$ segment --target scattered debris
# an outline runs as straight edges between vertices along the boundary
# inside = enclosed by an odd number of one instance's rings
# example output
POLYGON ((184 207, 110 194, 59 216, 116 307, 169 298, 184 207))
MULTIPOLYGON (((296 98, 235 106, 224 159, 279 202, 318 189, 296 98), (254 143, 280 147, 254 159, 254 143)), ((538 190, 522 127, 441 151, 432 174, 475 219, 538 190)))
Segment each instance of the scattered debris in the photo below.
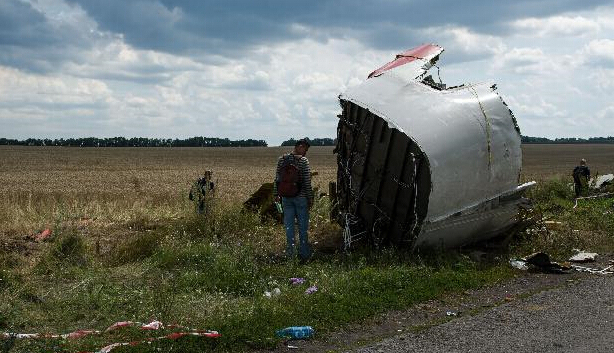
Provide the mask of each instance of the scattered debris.
POLYGON ((563 224, 562 222, 558 221, 552 221, 548 220, 543 222, 545 226, 549 229, 560 229, 563 224))
POLYGON ((51 229, 47 228, 41 232, 34 235, 31 237, 37 242, 42 242, 47 240, 51 237, 52 233, 51 229))
POLYGON ((586 267, 577 265, 571 265, 571 269, 572 268, 577 271, 582 272, 586 272, 596 274, 610 274, 614 273, 612 270, 614 268, 614 264, 602 269, 586 267))
POLYGON ((568 261, 573 262, 585 263, 586 262, 594 262, 596 257, 599 255, 597 253, 593 253, 581 251, 579 251, 574 255, 568 259, 568 261))
POLYGON ((64 334, 46 334, 34 333, 32 334, 0 332, 0 339, 77 339, 92 335, 100 335, 107 332, 116 330, 120 328, 131 326, 138 326, 142 331, 150 330, 173 329, 179 329, 179 332, 173 332, 164 336, 149 338, 139 341, 112 343, 96 351, 96 353, 106 353, 110 352, 116 348, 124 346, 134 346, 160 340, 166 339, 175 340, 185 336, 196 336, 212 338, 217 338, 221 336, 217 331, 201 330, 193 329, 178 325, 165 325, 161 322, 157 321, 153 321, 148 324, 130 321, 117 322, 110 326, 105 331, 93 330, 79 330, 64 334))
POLYGON ((549 255, 542 252, 537 252, 521 259, 512 259, 509 264, 514 267, 523 270, 533 269, 541 272, 550 273, 554 273, 558 274, 567 273, 572 268, 567 265, 562 265, 555 262, 551 262, 549 255))
POLYGON ((281 338, 292 339, 304 339, 311 338, 314 334, 315 330, 310 326, 290 326, 292 327, 287 327, 283 329, 276 331, 276 335, 281 338))
POLYGON ((318 289, 316 285, 312 285, 314 286, 311 286, 305 290, 305 294, 307 295, 312 294, 318 291, 318 289))
POLYGON ((265 291, 263 295, 265 297, 270 298, 274 296, 277 296, 281 294, 281 292, 280 288, 276 287, 271 291, 265 291))
POLYGON ((305 279, 303 278, 299 278, 294 277, 290 278, 290 283, 293 285, 299 285, 304 283, 305 281, 305 279))
POLYGON ((605 174, 607 175, 602 175, 597 177, 590 180, 589 184, 595 189, 600 189, 604 188, 613 183, 614 183, 614 174, 605 174))
POLYGON ((578 204, 578 200, 592 199, 599 198, 607 198, 614 197, 614 192, 607 192, 609 193, 604 193, 591 196, 583 197, 579 197, 575 199, 575 203, 573 207, 574 209, 577 208, 578 204))
POLYGON ((528 270, 528 265, 527 267, 526 261, 513 259, 511 260, 510 261, 510 265, 515 268, 521 270, 528 270))

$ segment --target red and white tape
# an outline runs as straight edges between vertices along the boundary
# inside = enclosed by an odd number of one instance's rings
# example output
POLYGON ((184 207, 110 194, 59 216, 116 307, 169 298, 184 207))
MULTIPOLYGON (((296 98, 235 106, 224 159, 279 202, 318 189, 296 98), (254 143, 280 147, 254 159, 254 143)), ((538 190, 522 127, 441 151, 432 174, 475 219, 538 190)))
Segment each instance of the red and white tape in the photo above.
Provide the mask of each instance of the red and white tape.
POLYGON ((121 321, 113 324, 103 331, 95 330, 78 330, 64 334, 25 333, 18 333, 0 332, 0 339, 69 339, 67 340, 78 339, 90 335, 99 335, 105 332, 113 331, 124 327, 133 326, 139 326, 140 329, 145 331, 147 330, 174 329, 180 329, 184 331, 174 332, 164 336, 150 338, 140 341, 113 343, 102 348, 94 353, 107 353, 116 348, 122 346, 133 346, 165 339, 175 340, 185 336, 195 336, 212 338, 216 338, 222 336, 216 331, 192 329, 184 326, 172 324, 165 326, 161 321, 153 321, 147 324, 131 321, 121 321))

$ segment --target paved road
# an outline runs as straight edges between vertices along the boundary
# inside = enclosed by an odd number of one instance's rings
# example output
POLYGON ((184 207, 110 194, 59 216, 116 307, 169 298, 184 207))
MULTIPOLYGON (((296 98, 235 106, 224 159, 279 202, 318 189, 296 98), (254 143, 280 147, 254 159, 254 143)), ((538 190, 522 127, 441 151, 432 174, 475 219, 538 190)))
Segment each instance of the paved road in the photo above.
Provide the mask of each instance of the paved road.
POLYGON ((530 352, 546 353, 551 352, 614 352, 614 275, 595 275, 577 282, 498 306, 473 316, 462 316, 438 326, 434 326, 419 333, 407 333, 386 339, 374 345, 353 350, 362 353, 385 352, 509 352, 517 353, 530 352))

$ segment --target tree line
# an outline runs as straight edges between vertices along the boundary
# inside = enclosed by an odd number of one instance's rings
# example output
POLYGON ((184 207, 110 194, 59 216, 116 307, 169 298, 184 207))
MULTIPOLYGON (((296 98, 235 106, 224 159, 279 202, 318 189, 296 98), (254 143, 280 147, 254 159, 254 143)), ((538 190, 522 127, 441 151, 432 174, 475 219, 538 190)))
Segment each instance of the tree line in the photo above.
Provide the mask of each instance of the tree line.
POLYGON ((587 139, 581 138, 559 138, 551 139, 540 137, 521 136, 521 142, 528 144, 595 144, 614 143, 614 136, 604 137, 591 137, 587 139))
MULTIPOLYGON (((264 140, 248 139, 244 140, 231 140, 227 138, 201 137, 193 137, 185 139, 173 139, 136 137, 130 138, 121 137, 103 138, 88 137, 84 138, 75 138, 45 139, 29 138, 24 140, 0 138, 0 145, 41 146, 97 147, 268 147, 268 143, 264 140)), ((521 142, 527 144, 595 144, 614 143, 614 137, 591 137, 587 139, 581 138, 560 138, 550 139, 542 137, 521 136, 521 142)), ((311 146, 332 146, 336 145, 336 139, 330 138, 317 138, 311 139, 307 138, 311 146)), ((282 142, 281 146, 294 146, 297 140, 293 138, 282 142)))
MULTIPOLYGON (((311 146, 335 146, 336 144, 336 139, 328 138, 316 138, 312 139, 306 138, 310 145, 311 146)), ((294 146, 297 140, 293 138, 290 139, 283 142, 282 142, 281 146, 294 146)))
POLYGON ((120 137, 104 138, 87 137, 83 138, 78 138, 42 139, 30 138, 23 140, 0 138, 0 145, 42 146, 58 146, 81 147, 267 147, 266 141, 262 140, 249 139, 245 140, 231 140, 227 138, 197 137, 193 137, 185 139, 174 139, 152 138, 136 137, 130 138, 120 137))

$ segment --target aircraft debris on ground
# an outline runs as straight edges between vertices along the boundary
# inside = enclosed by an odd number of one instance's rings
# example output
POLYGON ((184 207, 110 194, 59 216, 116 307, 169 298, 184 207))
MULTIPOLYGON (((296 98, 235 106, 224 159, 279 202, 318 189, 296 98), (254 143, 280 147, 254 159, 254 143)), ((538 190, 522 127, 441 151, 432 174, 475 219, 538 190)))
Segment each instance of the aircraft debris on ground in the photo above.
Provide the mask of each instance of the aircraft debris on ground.
POLYGON ((433 44, 425 44, 397 55, 395 59, 368 75, 367 80, 339 95, 342 112, 339 116, 336 148, 338 171, 337 183, 333 188, 334 216, 344 229, 344 240, 346 248, 359 239, 369 239, 377 246, 384 243, 409 246, 413 248, 424 246, 449 248, 492 238, 513 227, 517 220, 518 207, 523 201, 522 192, 536 183, 530 182, 519 185, 522 162, 520 132, 514 115, 499 95, 494 84, 466 84, 450 87, 426 74, 438 61, 443 48, 433 44))

